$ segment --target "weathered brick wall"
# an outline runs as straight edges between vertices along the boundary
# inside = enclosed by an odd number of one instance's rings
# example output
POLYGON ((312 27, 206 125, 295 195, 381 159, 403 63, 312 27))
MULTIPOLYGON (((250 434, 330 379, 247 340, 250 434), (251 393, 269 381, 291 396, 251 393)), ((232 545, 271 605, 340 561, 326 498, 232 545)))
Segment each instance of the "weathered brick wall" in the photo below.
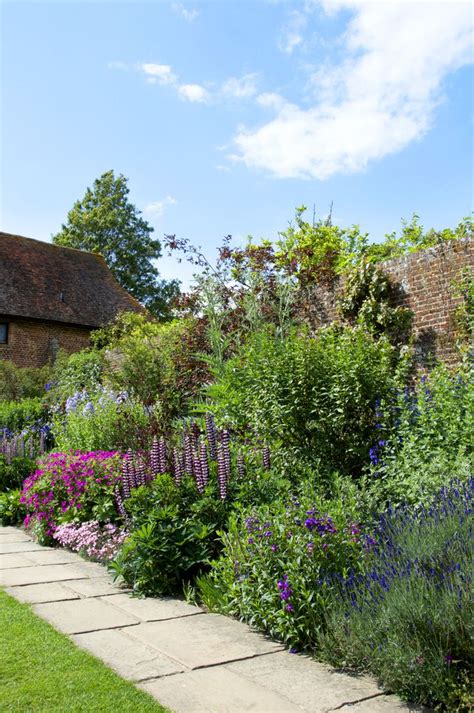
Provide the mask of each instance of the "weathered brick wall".
MULTIPOLYGON (((413 328, 415 333, 418 361, 423 364, 433 356, 452 364, 458 360, 460 354, 456 348, 456 309, 462 302, 462 298, 455 296, 454 284, 466 269, 474 276, 474 241, 471 237, 460 240, 442 243, 438 246, 382 263, 381 266, 399 288, 400 292, 399 305, 412 309, 414 316, 413 328)), ((306 317, 312 327, 328 324, 337 319, 337 297, 343 289, 343 281, 338 280, 331 286, 317 286, 308 297, 306 317)))
POLYGON ((52 322, 45 322, 20 318, 2 317, 0 314, 0 322, 9 322, 8 344, 0 344, 0 359, 10 359, 18 366, 23 367, 27 366, 34 367, 42 366, 53 360, 60 349, 70 353, 80 350, 89 345, 90 330, 84 327, 70 326, 52 322))

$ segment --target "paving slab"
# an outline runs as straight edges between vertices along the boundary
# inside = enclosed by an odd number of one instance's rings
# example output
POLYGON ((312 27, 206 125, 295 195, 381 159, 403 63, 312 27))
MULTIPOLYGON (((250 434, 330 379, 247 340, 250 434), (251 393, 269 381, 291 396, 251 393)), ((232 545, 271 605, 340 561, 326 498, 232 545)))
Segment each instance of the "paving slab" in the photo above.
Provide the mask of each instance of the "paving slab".
POLYGON ((24 555, 34 564, 41 565, 76 563, 78 562, 78 554, 59 548, 57 549, 52 549, 36 551, 32 551, 24 555))
POLYGON ((97 563, 89 562, 82 559, 79 555, 75 555, 76 558, 74 562, 68 565, 64 565, 71 568, 71 571, 78 572, 82 574, 84 578, 94 578, 96 577, 103 578, 105 570, 103 566, 97 563))
POLYGON ((225 667, 214 667, 206 669, 196 670, 140 684, 141 688, 150 694, 162 704, 177 713, 301 713, 301 708, 292 703, 289 699, 263 687, 231 671, 225 667))
POLYGON ((145 598, 143 599, 133 598, 125 594, 118 594, 111 597, 102 597, 101 600, 109 603, 145 622, 150 621, 158 621, 204 614, 203 610, 198 607, 190 605, 183 601, 170 598, 145 598))
POLYGON ((21 553, 12 553, 10 554, 0 554, 0 570, 14 569, 20 567, 31 567, 33 563, 25 554, 21 553))
POLYGON ((130 590, 125 589, 113 583, 111 577, 105 576, 100 577, 95 577, 90 579, 70 580, 63 581, 62 585, 72 591, 86 598, 91 597, 99 597, 107 595, 118 595, 130 590))
POLYGON ((65 634, 73 634, 132 625, 138 623, 137 619, 99 600, 89 598, 34 605, 33 608, 36 614, 44 618, 65 634))
POLYGON ((70 579, 79 579, 87 577, 87 573, 82 570, 75 568, 75 565, 49 565, 43 566, 31 565, 33 566, 0 571, 0 586, 15 586, 42 583, 52 582, 70 579))
POLYGON ((0 532, 0 542, 3 543, 31 542, 32 541, 30 537, 19 530, 11 532, 7 533, 0 532))
POLYGON ((282 645, 271 641, 250 630, 246 625, 217 614, 202 614, 202 615, 141 624, 128 633, 133 637, 152 646, 191 669, 225 663, 238 659, 246 658, 284 649, 282 645))
POLYGON ((79 594, 71 590, 66 588, 61 584, 53 582, 54 583, 29 585, 6 588, 6 593, 16 598, 20 601, 32 604, 67 600, 74 599, 79 599, 79 594))
MULTIPOLYGON (((396 695, 382 695, 354 704, 349 704, 337 709, 343 713, 398 713, 411 711, 419 713, 434 713, 432 710, 425 707, 405 704, 396 695)), ((332 713, 332 711, 327 712, 332 713)))
POLYGON ((27 534, 19 528, 18 527, 10 526, 1 526, 0 529, 0 538, 6 536, 13 534, 23 534, 27 534))
POLYGON ((177 662, 156 651, 155 649, 128 637, 125 631, 110 629, 71 636, 74 641, 80 646, 102 660, 123 677, 135 681, 141 681, 162 676, 166 676, 184 671, 184 667, 177 662))
POLYGON ((3 554, 18 553, 38 551, 49 551, 51 548, 42 547, 42 546, 30 540, 26 541, 16 542, 4 542, 4 538, 0 538, 0 553, 3 554))
POLYGON ((226 668, 235 673, 281 695, 285 695, 304 711, 327 711, 348 702, 353 702, 381 693, 376 682, 367 677, 352 676, 344 674, 304 656, 291 654, 287 651, 277 653, 248 660, 227 664, 226 668))

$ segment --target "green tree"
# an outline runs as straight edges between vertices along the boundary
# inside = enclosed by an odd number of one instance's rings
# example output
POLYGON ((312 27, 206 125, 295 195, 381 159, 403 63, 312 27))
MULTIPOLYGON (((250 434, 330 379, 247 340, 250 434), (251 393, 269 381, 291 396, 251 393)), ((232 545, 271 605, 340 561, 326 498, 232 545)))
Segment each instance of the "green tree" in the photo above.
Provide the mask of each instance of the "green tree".
POLYGON ((159 273, 153 261, 161 256, 161 242, 152 238, 153 228, 141 217, 140 212, 128 199, 129 190, 126 179, 121 173, 117 178, 112 170, 106 172, 95 180, 92 188, 87 188, 84 198, 76 202, 68 214, 67 221, 53 238, 55 244, 98 253, 103 256, 112 272, 120 284, 155 315, 159 317, 169 317, 170 303, 179 291, 177 281, 167 282, 159 279, 159 273))

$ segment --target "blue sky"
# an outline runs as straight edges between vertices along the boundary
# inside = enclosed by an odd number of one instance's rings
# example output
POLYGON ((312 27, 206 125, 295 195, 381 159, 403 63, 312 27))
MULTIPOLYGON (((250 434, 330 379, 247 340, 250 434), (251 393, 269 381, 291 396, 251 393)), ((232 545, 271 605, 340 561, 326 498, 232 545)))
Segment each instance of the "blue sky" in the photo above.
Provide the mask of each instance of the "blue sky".
MULTIPOLYGON (((248 235, 271 238, 287 226, 297 204, 315 205, 322 216, 334 200, 333 218, 341 225, 359 224, 376 240, 400 226, 400 219, 417 212, 426 226, 438 228, 454 225, 472 209, 473 163, 472 19, 470 2, 362 2, 351 0, 284 2, 273 0, 226 0, 211 2, 8 2, 2 3, 2 50, 1 229, 47 241, 59 229, 73 203, 100 174, 110 169, 129 177, 130 197, 160 235, 170 233, 189 238, 211 255, 223 236, 231 233, 240 242, 248 235)), ((190 268, 164 256, 158 263, 163 276, 189 280, 190 268)))

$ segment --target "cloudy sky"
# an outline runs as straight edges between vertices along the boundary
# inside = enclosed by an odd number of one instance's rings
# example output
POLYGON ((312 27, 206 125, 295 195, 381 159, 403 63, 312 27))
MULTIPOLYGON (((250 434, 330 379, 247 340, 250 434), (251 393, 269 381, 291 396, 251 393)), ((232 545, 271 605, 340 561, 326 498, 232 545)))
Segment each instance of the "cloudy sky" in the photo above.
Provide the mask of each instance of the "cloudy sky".
MULTIPOLYGON (((417 211, 427 228, 454 225, 472 209, 473 173, 472 11, 470 2, 319 0, 289 2, 274 0, 226 0, 203 2, 40 1, 4 0, 2 4, 2 50, 1 229, 47 241, 60 227, 72 205, 99 174, 111 169, 128 177, 132 200, 160 235, 166 232, 189 238, 211 256, 223 235, 232 234, 240 242, 248 235, 271 238, 287 226, 297 205, 306 204, 324 216, 333 200, 335 221, 344 225, 359 223, 376 241, 400 226, 400 220, 417 211)), ((163 276, 189 279, 189 269, 166 257, 159 261, 163 276)))

